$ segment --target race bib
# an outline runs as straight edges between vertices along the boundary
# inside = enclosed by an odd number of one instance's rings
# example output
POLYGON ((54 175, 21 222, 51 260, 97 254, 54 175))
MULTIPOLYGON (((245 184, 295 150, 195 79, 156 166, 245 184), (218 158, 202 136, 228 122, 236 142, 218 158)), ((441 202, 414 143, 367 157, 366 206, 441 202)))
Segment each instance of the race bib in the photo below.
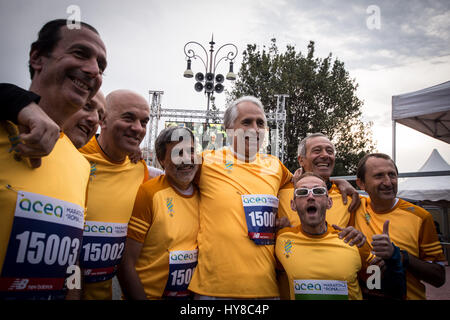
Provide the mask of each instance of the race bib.
POLYGON ((64 299, 64 284, 68 267, 76 264, 81 246, 84 218, 84 210, 78 205, 58 199, 30 192, 19 191, 17 199, 13 224, 0 279, 0 298, 5 299, 64 299))
POLYGON ((346 281, 330 280, 294 280, 294 291, 296 300, 348 300, 348 290, 346 281))
POLYGON ((113 278, 116 272, 124 251, 127 232, 127 224, 119 223, 110 223, 94 221, 86 221, 84 226, 83 241, 80 261, 80 265, 83 270, 85 282, 90 283, 104 281, 113 278))
POLYGON ((241 196, 247 224, 249 237, 256 245, 273 245, 275 242, 275 222, 278 209, 278 200, 275 196, 262 194, 260 195, 243 195, 241 196))
POLYGON ((189 292, 187 289, 195 269, 197 265, 198 255, 198 251, 196 248, 195 250, 183 251, 171 251, 169 254, 169 275, 163 295, 164 297, 171 298, 181 298, 189 296, 189 292))

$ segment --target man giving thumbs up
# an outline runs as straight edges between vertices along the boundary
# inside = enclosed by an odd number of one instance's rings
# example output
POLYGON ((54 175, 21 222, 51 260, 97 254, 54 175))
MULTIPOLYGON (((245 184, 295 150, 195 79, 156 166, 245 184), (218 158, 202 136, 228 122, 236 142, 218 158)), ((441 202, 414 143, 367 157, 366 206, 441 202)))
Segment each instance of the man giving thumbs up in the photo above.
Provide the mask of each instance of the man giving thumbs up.
POLYGON ((373 153, 365 156, 360 160, 357 170, 357 185, 369 194, 370 198, 364 200, 361 206, 362 210, 358 211, 355 216, 355 228, 364 233, 369 241, 372 237, 373 253, 386 263, 395 259, 399 246, 403 268, 406 274, 407 286, 407 299, 426 299, 425 287, 421 281, 425 281, 436 287, 442 286, 445 282, 445 271, 442 265, 445 260, 441 246, 439 242, 431 214, 422 208, 396 197, 398 172, 396 165, 389 156, 381 153, 373 153))

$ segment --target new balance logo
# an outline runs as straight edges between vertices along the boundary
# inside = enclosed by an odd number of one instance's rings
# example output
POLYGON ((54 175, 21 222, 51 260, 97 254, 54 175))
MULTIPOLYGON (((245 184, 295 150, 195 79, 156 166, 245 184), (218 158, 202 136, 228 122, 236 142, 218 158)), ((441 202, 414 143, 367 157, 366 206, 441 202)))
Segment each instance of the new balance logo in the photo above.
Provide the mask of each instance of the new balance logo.
POLYGON ((8 290, 22 290, 26 289, 27 285, 28 285, 29 279, 16 279, 11 285, 8 290))

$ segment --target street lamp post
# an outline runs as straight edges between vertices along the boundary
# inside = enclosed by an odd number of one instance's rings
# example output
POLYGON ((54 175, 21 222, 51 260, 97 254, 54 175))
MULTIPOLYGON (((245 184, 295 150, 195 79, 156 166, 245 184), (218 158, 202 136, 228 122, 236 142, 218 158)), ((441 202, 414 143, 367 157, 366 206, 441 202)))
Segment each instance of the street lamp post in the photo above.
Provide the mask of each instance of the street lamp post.
MULTIPOLYGON (((236 80, 236 75, 233 71, 234 60, 237 56, 238 50, 234 44, 228 43, 218 48, 214 55, 214 47, 215 43, 212 36, 210 43, 209 55, 204 46, 197 42, 191 41, 185 44, 184 48, 184 52, 186 56, 187 63, 187 67, 183 77, 190 78, 194 77, 194 74, 191 68, 192 59, 200 59, 204 65, 205 73, 199 72, 195 74, 195 78, 196 82, 193 88, 198 92, 204 91, 207 96, 207 115, 209 115, 210 101, 215 92, 220 94, 224 89, 223 82, 225 78, 228 80, 236 80), (216 73, 217 67, 222 60, 229 61, 229 71, 224 79, 223 74, 216 73), (199 55, 193 50, 196 46, 203 50, 204 56, 199 55), (218 55, 224 48, 224 53, 222 56, 218 55), (228 49, 229 51, 225 54, 228 49)), ((208 124, 208 116, 206 121, 208 124)))

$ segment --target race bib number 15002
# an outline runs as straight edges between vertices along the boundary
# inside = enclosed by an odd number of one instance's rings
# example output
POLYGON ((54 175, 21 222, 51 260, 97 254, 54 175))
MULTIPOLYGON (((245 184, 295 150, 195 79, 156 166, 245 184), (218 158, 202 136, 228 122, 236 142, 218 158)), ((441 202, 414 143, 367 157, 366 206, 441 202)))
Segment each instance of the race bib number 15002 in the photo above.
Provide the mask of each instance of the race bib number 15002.
POLYGON ((86 221, 84 227, 82 248, 80 260, 80 265, 83 269, 85 282, 90 283, 104 281, 111 279, 115 274, 123 254, 125 246, 127 231, 127 223, 111 223, 95 221, 86 221))

